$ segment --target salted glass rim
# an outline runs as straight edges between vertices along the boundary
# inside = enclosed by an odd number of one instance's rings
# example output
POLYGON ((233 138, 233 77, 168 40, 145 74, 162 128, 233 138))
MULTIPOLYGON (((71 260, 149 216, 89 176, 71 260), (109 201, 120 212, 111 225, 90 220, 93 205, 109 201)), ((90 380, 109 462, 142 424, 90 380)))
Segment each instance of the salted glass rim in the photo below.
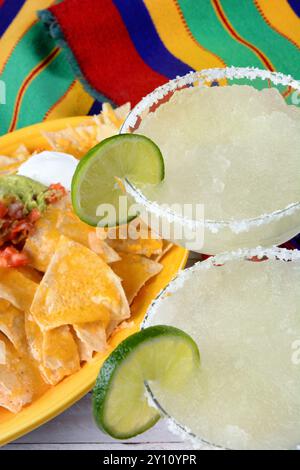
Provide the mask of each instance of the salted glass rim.
MULTIPOLYGON (((179 272, 170 282, 157 296, 151 304, 147 312, 141 325, 141 329, 145 329, 149 326, 149 322, 158 312, 161 302, 172 294, 183 288, 185 283, 191 278, 195 272, 219 266, 231 261, 237 260, 250 261, 254 258, 258 261, 266 259, 289 262, 300 262, 300 250, 289 250, 285 248, 274 247, 269 248, 258 247, 250 249, 241 249, 230 252, 226 252, 213 256, 203 261, 199 261, 192 266, 179 272)), ((148 382, 145 382, 145 392, 150 404, 158 409, 159 412, 168 420, 170 429, 184 440, 187 439, 191 441, 195 448, 204 444, 215 447, 216 449, 227 450, 224 446, 218 445, 198 436, 183 424, 178 421, 168 413, 155 397, 148 382)))
MULTIPOLYGON (((211 68, 189 73, 183 76, 179 76, 163 85, 160 86, 143 98, 130 112, 124 122, 120 130, 120 134, 130 132, 144 111, 148 110, 151 106, 157 103, 169 93, 177 89, 186 85, 190 85, 196 81, 204 85, 207 80, 212 81, 222 79, 241 79, 246 78, 250 80, 260 79, 264 81, 268 80, 275 85, 281 85, 289 87, 296 91, 300 91, 300 81, 295 79, 290 75, 286 75, 279 72, 274 72, 253 67, 236 67, 232 66, 223 68, 211 68)), ((210 219, 200 220, 191 219, 180 214, 162 204, 150 199, 127 178, 123 180, 126 191, 137 203, 146 208, 147 211, 159 217, 166 217, 169 222, 175 222, 183 224, 194 230, 200 227, 207 227, 213 232, 218 232, 221 228, 228 227, 235 233, 243 232, 254 226, 264 225, 292 214, 300 209, 300 201, 294 202, 283 208, 270 213, 266 213, 252 218, 220 220, 214 220, 210 219)))

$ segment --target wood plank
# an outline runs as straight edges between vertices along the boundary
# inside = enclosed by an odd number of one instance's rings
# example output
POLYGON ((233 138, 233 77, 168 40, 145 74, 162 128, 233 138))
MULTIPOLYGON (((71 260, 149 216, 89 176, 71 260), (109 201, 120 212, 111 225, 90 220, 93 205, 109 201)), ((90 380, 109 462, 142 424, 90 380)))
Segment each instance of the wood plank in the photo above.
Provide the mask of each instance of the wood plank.
MULTIPOLYGON (((89 394, 56 418, 14 442, 19 446, 26 444, 53 444, 55 445, 63 443, 67 445, 72 443, 89 444, 97 444, 112 445, 118 442, 100 431, 95 424, 91 412, 91 395, 89 394)), ((178 437, 173 435, 168 429, 163 419, 156 426, 145 433, 125 442, 132 443, 149 443, 153 442, 170 443, 179 441, 178 437)))

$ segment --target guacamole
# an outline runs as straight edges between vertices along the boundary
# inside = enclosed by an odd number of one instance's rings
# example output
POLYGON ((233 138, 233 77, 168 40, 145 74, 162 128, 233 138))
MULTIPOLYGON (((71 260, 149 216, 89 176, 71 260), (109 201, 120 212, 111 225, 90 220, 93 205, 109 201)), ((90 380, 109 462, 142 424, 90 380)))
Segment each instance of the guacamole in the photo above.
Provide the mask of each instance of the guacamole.
POLYGON ((28 214, 34 209, 36 209, 41 213, 47 208, 47 199, 49 195, 49 189, 45 186, 27 177, 19 175, 0 176, 0 200, 3 204, 8 205, 12 202, 20 202, 24 208, 24 212, 28 214))

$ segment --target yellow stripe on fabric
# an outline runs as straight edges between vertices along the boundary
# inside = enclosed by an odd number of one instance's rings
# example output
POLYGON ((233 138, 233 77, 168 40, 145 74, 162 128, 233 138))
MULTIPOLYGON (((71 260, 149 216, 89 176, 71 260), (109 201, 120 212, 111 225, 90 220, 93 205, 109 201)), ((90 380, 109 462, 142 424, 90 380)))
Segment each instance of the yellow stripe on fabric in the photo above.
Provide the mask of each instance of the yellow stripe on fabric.
POLYGON ((52 5, 56 0, 27 0, 21 9, 18 14, 10 25, 1 38, 0 43, 0 72, 2 71, 5 65, 13 50, 16 45, 24 35, 33 23, 37 21, 36 11, 40 9, 45 9, 52 5))
POLYGON ((265 20, 270 26, 280 34, 291 42, 298 47, 300 47, 300 20, 293 11, 285 0, 279 0, 275 2, 268 0, 255 0, 255 4, 258 9, 265 20))
POLYGON ((178 5, 176 0, 164 0, 162 4, 156 0, 143 0, 146 6, 162 41, 169 51, 176 57, 182 61, 190 65, 193 69, 198 70, 211 67, 224 67, 225 65, 221 58, 206 49, 200 45, 191 33, 178 5))
POLYGON ((59 101, 55 103, 52 107, 47 113, 44 120, 49 120, 72 116, 81 115, 86 115, 89 111, 94 101, 94 99, 84 89, 82 85, 79 81, 75 80, 74 81, 59 101))

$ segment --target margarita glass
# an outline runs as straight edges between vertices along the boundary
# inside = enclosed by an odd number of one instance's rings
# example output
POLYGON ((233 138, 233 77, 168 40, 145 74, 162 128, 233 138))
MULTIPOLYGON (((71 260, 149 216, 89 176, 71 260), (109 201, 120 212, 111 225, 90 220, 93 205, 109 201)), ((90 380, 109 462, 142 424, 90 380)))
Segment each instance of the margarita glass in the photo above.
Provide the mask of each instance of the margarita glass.
POLYGON ((299 291, 300 273, 300 252, 276 248, 268 249, 261 248, 218 255, 181 272, 158 297, 151 306, 142 327, 164 324, 182 329, 192 336, 198 345, 201 358, 201 365, 198 373, 181 390, 163 391, 155 381, 147 385, 156 407, 169 418, 170 428, 184 439, 192 440, 195 447, 202 448, 208 446, 235 449, 295 449, 300 442, 300 295, 299 291))
MULTIPOLYGON (((300 190, 288 198, 284 197, 287 188, 300 187, 300 162, 299 145, 296 145, 300 120, 300 83, 289 76, 260 69, 231 67, 220 69, 210 69, 192 73, 174 80, 158 88, 143 99, 130 113, 121 129, 121 133, 133 132, 147 135, 160 146, 166 161, 166 172, 165 181, 158 187, 149 188, 136 186, 132 181, 124 180, 126 191, 144 211, 145 220, 164 237, 195 251, 212 254, 233 250, 237 248, 250 248, 260 245, 265 247, 282 244, 300 232, 300 190), (169 200, 164 200, 165 191, 159 189, 172 186, 173 195, 178 195, 178 205, 187 200, 192 187, 198 183, 196 179, 193 185, 192 176, 201 170, 198 182, 212 176, 213 183, 221 194, 217 197, 222 200, 223 181, 220 180, 220 172, 226 173, 226 169, 220 167, 229 163, 230 155, 220 159, 218 154, 224 151, 226 140, 218 140, 218 132, 222 133, 224 128, 234 144, 239 140, 240 125, 235 126, 230 137, 230 120, 233 113, 228 104, 222 110, 222 101, 213 100, 223 120, 216 132, 210 124, 213 117, 209 108, 209 97, 206 101, 207 109, 202 111, 202 128, 192 130, 194 123, 201 109, 201 100, 198 107, 191 111, 185 104, 185 99, 196 96, 193 92, 210 88, 212 101, 216 94, 212 87, 230 87, 234 85, 242 85, 233 89, 247 90, 251 95, 244 110, 243 93, 237 103, 241 118, 251 111, 251 102, 261 107, 259 117, 261 124, 257 124, 257 134, 264 126, 272 132, 273 119, 278 119, 273 135, 280 141, 280 130, 284 146, 274 161, 275 142, 272 143, 272 134, 269 135, 271 146, 269 153, 264 141, 264 131, 261 132, 260 143, 257 149, 257 160, 248 172, 253 181, 246 198, 245 183, 246 166, 241 158, 236 173, 228 185, 229 190, 228 194, 232 212, 228 218, 219 211, 214 218, 214 196, 207 195, 206 204, 199 195, 199 208, 204 202, 204 213, 186 212, 182 207, 178 210, 171 205, 169 200), (189 151, 194 151, 192 163, 180 159, 180 152, 184 150, 185 136, 190 134, 191 144, 189 151), (286 148, 295 161, 299 158, 299 170, 291 165, 290 174, 282 175, 279 166, 283 169, 289 169, 290 162, 286 148), (185 127, 176 129, 176 133, 172 132, 172 127, 178 116, 185 127), (295 130, 293 138, 288 136, 291 126, 287 123, 288 119, 294 119, 295 130), (245 85, 264 92, 259 96, 253 97, 245 85), (270 104, 276 106, 269 112, 273 113, 271 122, 264 120, 270 104), (260 168, 259 159, 261 148, 266 153, 264 165, 260 168), (256 195, 256 207, 248 210, 248 201, 256 195), (175 104, 168 114, 161 110, 171 103, 175 104), (196 162, 194 148, 202 155, 196 162), (234 212, 238 201, 243 211, 234 212), (190 180, 185 179, 185 186, 182 177, 189 173, 190 180), (276 90, 280 93, 271 94, 265 90, 276 90), (271 101, 264 101, 268 94, 271 101), (173 166, 176 165, 177 171, 171 171, 173 166), (157 119, 155 131, 153 122, 157 119), (172 153, 177 157, 172 160, 172 153), (281 118, 286 113, 286 119, 281 118)), ((256 144, 256 134, 251 133, 251 139, 245 131, 240 145, 246 144, 248 153, 256 144)), ((229 144, 225 150, 230 154, 231 148, 229 144)), ((243 154, 242 146, 239 154, 243 154)))

